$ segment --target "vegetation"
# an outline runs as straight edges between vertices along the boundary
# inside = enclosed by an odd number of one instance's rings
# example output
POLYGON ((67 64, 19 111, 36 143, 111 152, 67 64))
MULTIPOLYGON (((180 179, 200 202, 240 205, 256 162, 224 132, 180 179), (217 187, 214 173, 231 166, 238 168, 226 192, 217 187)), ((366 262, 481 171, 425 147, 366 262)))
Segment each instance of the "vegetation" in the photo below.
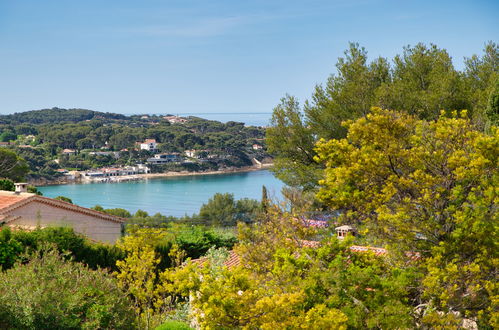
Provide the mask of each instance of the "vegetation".
POLYGON ((132 329, 135 323, 130 302, 125 293, 118 288, 115 280, 102 270, 92 270, 79 263, 66 260, 55 250, 42 249, 30 257, 28 262, 24 264, 18 263, 15 267, 4 272, 0 273, 0 324, 2 328, 47 329, 61 328, 82 329, 109 328, 132 329))
MULTIPOLYGON (((31 232, 0 230, 0 326, 19 328, 78 328, 120 327, 188 329, 190 325, 206 329, 257 329, 290 328, 316 329, 471 328, 490 329, 499 328, 497 269, 498 220, 497 216, 499 136, 497 124, 497 44, 488 43, 483 56, 468 58, 464 72, 455 70, 447 52, 432 45, 407 46, 391 67, 383 57, 367 63, 367 52, 354 43, 337 65, 338 73, 330 78, 326 87, 318 86, 311 101, 301 108, 292 96, 286 97, 273 113, 274 126, 268 129, 269 150, 276 154, 276 174, 292 186, 282 190, 287 201, 282 206, 273 204, 262 187, 262 201, 236 200, 232 194, 216 194, 201 209, 199 215, 177 219, 139 210, 133 215, 123 209, 94 209, 128 218, 124 237, 114 246, 92 243, 67 228, 45 228, 31 232), (329 227, 311 226, 302 220, 317 210, 329 218, 329 227), (344 224, 355 226, 359 235, 337 239, 333 227, 344 224), (237 237, 231 233, 237 222, 237 237)), ((126 121, 136 132, 164 127, 182 131, 186 127, 160 123, 150 128, 147 123, 161 118, 111 118, 111 126, 96 126, 96 130, 118 129, 118 122, 126 121)), ((215 135, 227 153, 237 153, 242 143, 231 149, 213 123, 191 119, 189 129, 215 135)), ((238 123, 226 123, 225 129, 243 130, 238 123)), ((200 143, 193 134, 185 137, 185 143, 200 143)), ((0 186, 11 187, 12 181, 2 179, 0 186)))
POLYGON ((252 145, 257 142, 263 144, 265 129, 260 127, 246 127, 243 123, 233 122, 222 123, 189 116, 186 122, 172 124, 162 116, 127 116, 80 109, 64 109, 54 108, 0 116, 0 140, 12 143, 7 147, 26 160, 30 177, 52 179, 62 175, 56 169, 83 170, 114 165, 120 166, 146 162, 147 158, 152 157, 153 153, 145 150, 138 150, 136 143, 148 139, 154 139, 159 143, 157 152, 168 153, 182 153, 187 150, 196 149, 197 153, 194 158, 188 158, 186 162, 182 162, 151 166, 153 171, 204 171, 227 167, 238 167, 252 165, 252 158, 262 159, 268 156, 265 150, 253 150, 252 145), (61 154, 63 149, 76 150, 74 154, 61 154))
POLYGON ((494 127, 492 135, 486 135, 474 129, 465 112, 461 113, 462 118, 443 116, 435 121, 418 120, 409 115, 374 108, 366 117, 346 124, 348 131, 346 139, 322 141, 317 145, 318 161, 325 164, 325 179, 320 182, 321 186, 318 196, 325 204, 335 209, 343 209, 342 222, 356 224, 379 244, 387 244, 407 258, 404 252, 419 253, 425 261, 422 294, 429 299, 428 303, 439 310, 455 311, 488 323, 494 308, 492 297, 497 293, 495 273, 497 263, 495 246, 497 239, 498 224, 497 211, 499 177, 497 167, 499 152, 499 131, 494 127))
POLYGON ((0 178, 5 178, 15 180, 22 180, 28 171, 28 167, 24 159, 20 158, 16 153, 10 150, 4 148, 0 148, 0 178))
POLYGON ((274 171, 279 178, 289 185, 302 188, 306 190, 317 188, 318 182, 322 177, 323 164, 316 163, 315 143, 321 139, 327 140, 346 137, 347 128, 341 125, 343 121, 358 119, 368 114, 372 106, 403 111, 420 119, 433 120, 439 118, 441 109, 452 110, 467 109, 471 121, 480 131, 497 123, 497 109, 494 105, 497 98, 497 84, 499 80, 499 48, 496 43, 488 42, 485 47, 483 55, 465 59, 465 69, 461 71, 456 70, 447 51, 434 45, 427 46, 423 44, 405 47, 402 54, 395 56, 392 66, 386 58, 381 57, 368 62, 367 51, 354 42, 336 64, 337 73, 330 76, 325 86, 317 85, 311 99, 301 107, 293 96, 285 96, 274 110, 272 120, 272 126, 267 131, 267 141, 269 152, 275 156, 274 171))

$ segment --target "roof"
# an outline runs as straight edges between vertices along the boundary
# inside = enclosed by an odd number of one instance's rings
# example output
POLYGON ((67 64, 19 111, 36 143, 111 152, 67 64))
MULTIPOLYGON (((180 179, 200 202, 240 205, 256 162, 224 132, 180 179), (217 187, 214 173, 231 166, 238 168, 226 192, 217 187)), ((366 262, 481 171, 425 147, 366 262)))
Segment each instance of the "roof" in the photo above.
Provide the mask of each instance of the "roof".
MULTIPOLYGON (((387 250, 383 248, 372 247, 368 246, 361 246, 353 245, 348 248, 354 253, 373 252, 375 256, 384 256, 388 254, 387 250)), ((229 268, 237 267, 241 265, 241 258, 237 255, 235 251, 231 250, 228 258, 224 261, 223 265, 229 268)), ((300 240, 301 247, 315 248, 320 246, 321 243, 317 241, 300 240)), ((200 257, 202 258, 190 260, 192 262, 201 266, 206 264, 208 261, 208 257, 200 257)), ((419 253, 410 253, 406 253, 407 257, 411 260, 417 260, 421 258, 419 253)))
POLYGON ((343 225, 335 228, 336 231, 340 230, 347 231, 352 231, 356 230, 352 227, 348 225, 343 225))
MULTIPOLYGON (((232 268, 241 265, 241 261, 239 256, 232 250, 230 250, 227 258, 223 263, 223 265, 229 268, 232 268)), ((206 264, 208 261, 208 257, 205 256, 197 259, 192 259, 191 262, 201 266, 206 264)))
MULTIPOLYGON (((95 217, 103 220, 121 223, 125 222, 126 219, 87 208, 86 208, 70 203, 30 193, 17 193, 9 191, 0 191, 0 216, 6 219, 10 217, 9 213, 14 210, 34 201, 52 206, 54 207, 95 217)), ((5 222, 9 222, 15 218, 11 218, 5 222)))
MULTIPOLYGON (((14 195, 10 194, 8 195, 3 193, 5 192, 1 191, 0 192, 0 211, 5 208, 9 207, 29 197, 28 195, 23 193, 14 195)), ((29 194, 29 195, 33 195, 34 194, 29 194)))
POLYGON ((367 246, 360 246, 352 245, 351 247, 350 245, 350 250, 354 252, 366 252, 370 251, 374 253, 377 256, 385 255, 387 254, 387 250, 383 248, 379 248, 367 246))
POLYGON ((147 139, 142 143, 145 144, 152 143, 156 143, 156 140, 154 139, 147 139))

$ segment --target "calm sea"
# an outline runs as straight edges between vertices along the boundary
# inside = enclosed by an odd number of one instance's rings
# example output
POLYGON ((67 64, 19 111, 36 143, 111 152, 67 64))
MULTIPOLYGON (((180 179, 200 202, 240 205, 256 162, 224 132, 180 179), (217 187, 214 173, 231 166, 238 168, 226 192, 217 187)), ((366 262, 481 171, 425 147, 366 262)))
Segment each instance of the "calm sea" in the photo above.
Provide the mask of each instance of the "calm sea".
POLYGON ((242 122, 249 126, 268 126, 271 118, 272 114, 271 112, 254 112, 252 113, 179 113, 178 115, 185 117, 190 116, 194 116, 210 120, 214 120, 222 122, 234 121, 238 122, 242 122))
POLYGON ((123 208, 133 213, 141 209, 153 214, 158 212, 165 215, 180 216, 198 213, 201 205, 216 193, 233 193, 236 199, 245 198, 261 199, 262 184, 266 186, 270 196, 281 198, 280 191, 284 184, 274 177, 272 173, 266 170, 252 172, 228 174, 159 178, 133 182, 111 183, 77 184, 40 187, 39 189, 47 197, 65 196, 71 198, 75 204, 86 207, 92 207, 98 204, 106 208, 123 208))

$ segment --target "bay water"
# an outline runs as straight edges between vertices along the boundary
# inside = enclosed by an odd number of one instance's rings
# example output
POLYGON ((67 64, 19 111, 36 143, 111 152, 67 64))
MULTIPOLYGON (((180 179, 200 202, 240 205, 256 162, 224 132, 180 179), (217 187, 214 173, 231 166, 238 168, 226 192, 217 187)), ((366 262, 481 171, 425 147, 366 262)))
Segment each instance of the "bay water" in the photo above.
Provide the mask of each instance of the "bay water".
POLYGON ((257 171, 240 173, 172 177, 158 178, 130 182, 78 184, 61 185, 38 187, 45 196, 53 198, 59 196, 64 196, 72 199, 73 203, 85 207, 92 207, 98 204, 105 208, 122 208, 134 213, 139 209, 146 211, 151 215, 158 212, 165 215, 178 216, 197 214, 201 206, 216 193, 232 193, 236 199, 245 198, 261 199, 262 185, 266 186, 270 197, 281 199, 280 190, 285 185, 268 170, 257 171))

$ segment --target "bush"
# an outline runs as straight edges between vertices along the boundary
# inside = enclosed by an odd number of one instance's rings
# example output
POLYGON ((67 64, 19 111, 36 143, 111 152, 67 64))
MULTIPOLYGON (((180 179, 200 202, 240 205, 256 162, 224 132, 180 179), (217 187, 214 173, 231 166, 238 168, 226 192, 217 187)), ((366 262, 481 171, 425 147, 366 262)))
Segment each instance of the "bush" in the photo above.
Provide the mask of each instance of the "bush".
POLYGON ((0 231, 0 269, 7 269, 12 267, 18 258, 20 254, 23 250, 21 243, 16 240, 12 238, 12 234, 10 228, 3 228, 0 231))
POLYGON ((15 191, 15 185, 13 181, 9 179, 3 178, 5 179, 0 179, 0 190, 9 191, 15 191))
POLYGON ((81 329, 114 328, 125 329, 134 327, 133 310, 130 302, 125 293, 118 288, 113 278, 102 270, 92 270, 81 264, 67 260, 54 249, 44 249, 36 252, 26 264, 18 264, 13 268, 0 274, 0 328, 47 329, 81 329))
POLYGON ((186 324, 182 322, 178 321, 168 321, 164 323, 156 328, 155 330, 191 330, 192 328, 186 324))
POLYGON ((34 230, 29 232, 25 231, 17 231, 12 234, 14 239, 22 244, 24 250, 32 251, 37 249, 41 245, 49 243, 54 244, 60 252, 69 252, 74 261, 81 262, 94 269, 101 268, 108 268, 116 271, 116 261, 124 258, 124 254, 118 247, 100 243, 92 243, 82 235, 75 233, 72 228, 64 227, 49 227, 47 228, 34 230))

